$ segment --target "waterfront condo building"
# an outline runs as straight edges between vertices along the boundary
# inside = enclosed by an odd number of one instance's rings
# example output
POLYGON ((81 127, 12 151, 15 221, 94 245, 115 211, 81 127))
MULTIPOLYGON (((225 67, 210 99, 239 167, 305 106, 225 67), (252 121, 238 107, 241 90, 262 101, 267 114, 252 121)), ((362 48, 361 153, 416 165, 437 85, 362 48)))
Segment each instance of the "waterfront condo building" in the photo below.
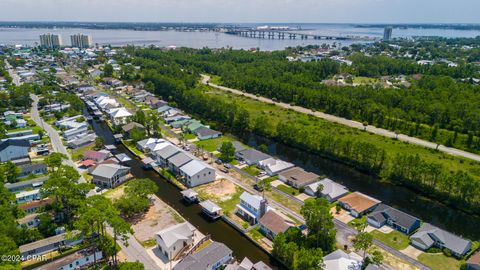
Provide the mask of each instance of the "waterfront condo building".
POLYGON ((91 36, 82 34, 76 34, 70 36, 71 42, 72 47, 77 47, 81 49, 88 48, 92 47, 92 40, 91 36))
POLYGON ((45 48, 53 49, 56 48, 60 48, 62 45, 62 40, 60 35, 53 34, 47 33, 48 34, 44 34, 40 35, 40 45, 45 48))

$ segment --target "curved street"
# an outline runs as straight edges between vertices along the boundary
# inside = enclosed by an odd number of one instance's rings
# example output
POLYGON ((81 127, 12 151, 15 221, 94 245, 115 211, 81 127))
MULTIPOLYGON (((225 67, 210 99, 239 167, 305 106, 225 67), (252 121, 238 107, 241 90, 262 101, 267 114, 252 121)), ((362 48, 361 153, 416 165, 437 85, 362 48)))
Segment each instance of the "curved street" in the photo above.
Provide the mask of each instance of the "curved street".
MULTIPOLYGON (((226 91, 234 94, 246 96, 246 97, 267 103, 274 104, 280 107, 315 116, 328 121, 363 130, 365 129, 362 123, 355 121, 332 115, 321 112, 315 111, 299 106, 293 106, 289 104, 275 101, 271 99, 244 92, 240 90, 235 89, 210 83, 210 76, 204 75, 202 73, 202 83, 223 91, 226 91)), ((433 149, 437 149, 437 144, 417 138, 402 134, 398 134, 398 138, 395 132, 369 125, 365 128, 368 132, 386 137, 393 138, 397 137, 398 140, 433 149)), ((437 150, 450 154, 477 161, 480 161, 480 155, 468 152, 459 149, 443 146, 445 145, 439 145, 437 150)))

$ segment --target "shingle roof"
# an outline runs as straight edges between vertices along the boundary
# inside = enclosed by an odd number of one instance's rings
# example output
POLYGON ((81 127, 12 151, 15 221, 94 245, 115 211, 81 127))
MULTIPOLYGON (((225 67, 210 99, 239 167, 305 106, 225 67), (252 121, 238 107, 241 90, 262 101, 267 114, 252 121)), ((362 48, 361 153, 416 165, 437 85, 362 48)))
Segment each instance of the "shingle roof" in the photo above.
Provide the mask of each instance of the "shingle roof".
POLYGON ((190 155, 184 152, 180 152, 176 154, 169 158, 168 157, 168 162, 172 164, 176 167, 180 167, 182 166, 193 159, 190 155))
POLYGON ((228 248, 225 244, 218 242, 212 242, 212 243, 196 252, 187 256, 181 261, 172 269, 177 270, 202 270, 207 269, 214 264, 218 262, 227 256, 231 256, 232 250, 228 248))
POLYGON ((98 151, 91 150, 87 150, 86 152, 85 150, 84 156, 85 158, 90 159, 99 160, 107 158, 109 155, 110 154, 98 151))
POLYGON ((155 234, 164 242, 164 243, 167 248, 169 248, 173 245, 179 240, 186 240, 192 238, 193 238, 195 228, 190 224, 188 222, 184 222, 170 227, 160 231, 155 234))
POLYGON ((30 144, 28 140, 21 140, 11 139, 7 139, 5 140, 0 142, 0 151, 2 151, 8 147, 11 146, 25 147, 28 148, 30 147, 30 144))
POLYGON ((180 150, 179 148, 172 145, 170 145, 163 148, 162 149, 155 152, 155 155, 163 159, 166 159, 179 152, 180 150))
POLYGON ((353 192, 337 200, 345 204, 347 204, 353 209, 359 213, 360 213, 370 208, 379 203, 381 202, 377 200, 359 192, 353 192))
POLYGON ((311 189, 315 192, 316 192, 319 185, 322 185, 323 187, 322 191, 322 195, 327 196, 327 195, 331 198, 336 198, 345 194, 348 193, 348 189, 344 186, 335 182, 328 178, 326 178, 322 180, 307 186, 311 189))
POLYGON ((289 224, 285 222, 284 218, 279 215, 272 210, 269 210, 260 220, 259 222, 264 226, 274 233, 277 234, 283 232, 285 232, 288 228, 292 227, 289 224))
POLYGON ((433 245, 434 241, 438 241, 442 242, 445 247, 456 253, 460 254, 464 254, 470 248, 471 242, 458 236, 441 229, 432 225, 428 223, 424 223, 417 232, 411 236, 411 239, 418 239, 427 244, 433 245))
POLYGON ((180 166, 180 170, 184 173, 189 176, 193 176, 204 169, 210 169, 214 170, 212 167, 203 162, 196 160, 192 160, 181 167, 180 166))
POLYGON ((199 136, 203 137, 210 136, 222 135, 222 133, 203 126, 195 130, 195 133, 199 136))
POLYGON ((254 149, 244 149, 246 150, 239 151, 236 155, 242 158, 242 159, 250 161, 252 163, 258 163, 258 162, 272 157, 270 156, 254 149))
POLYGON ((131 122, 127 124, 122 127, 122 130, 125 132, 127 132, 135 128, 145 129, 143 128, 146 128, 142 125, 138 123, 134 122, 131 122))
POLYGON ((415 222, 419 221, 419 219, 401 211, 384 204, 380 204, 372 213, 368 215, 369 219, 370 217, 380 222, 389 219, 393 220, 399 225, 407 229, 411 227, 415 222))
POLYGON ((316 180, 319 176, 316 174, 309 172, 307 172, 301 168, 297 167, 294 167, 279 173, 279 177, 283 177, 288 181, 295 182, 299 184, 300 185, 307 183, 311 183, 311 182, 316 180))

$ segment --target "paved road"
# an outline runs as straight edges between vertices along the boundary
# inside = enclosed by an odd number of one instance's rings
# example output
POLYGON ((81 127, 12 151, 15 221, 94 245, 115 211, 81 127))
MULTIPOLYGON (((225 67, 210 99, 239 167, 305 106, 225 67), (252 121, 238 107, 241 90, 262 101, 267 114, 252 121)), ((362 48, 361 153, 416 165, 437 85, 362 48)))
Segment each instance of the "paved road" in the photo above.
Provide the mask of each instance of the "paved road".
MULTIPOLYGON (((126 246, 121 240, 117 240, 117 243, 120 247, 122 252, 126 257, 128 262, 134 262, 138 261, 144 264, 145 270, 156 270, 161 269, 149 255, 146 250, 136 239, 133 235, 129 234, 129 238, 126 246)), ((107 227, 107 233, 113 237, 113 230, 111 227, 107 227)))
POLYGON ((13 67, 9 64, 7 60, 5 58, 5 63, 9 73, 10 77, 12 77, 12 82, 13 80, 14 85, 19 86, 21 84, 20 77, 14 72, 13 67))
MULTIPOLYGON (((315 116, 323 119, 332 122, 355 128, 363 130, 365 128, 362 123, 352 120, 350 120, 321 112, 313 111, 304 107, 296 106, 281 102, 274 101, 271 99, 251 94, 238 90, 214 84, 209 82, 210 77, 206 75, 202 75, 202 83, 223 91, 227 91, 239 95, 243 95, 247 97, 267 103, 274 104, 280 107, 315 116)), ((447 147, 443 145, 438 146, 438 150, 446 153, 466 158, 477 161, 480 161, 480 155, 475 154, 454 148, 447 147)), ((398 140, 407 142, 432 149, 437 149, 437 144, 417 138, 408 136, 403 134, 398 134, 398 140)), ((394 132, 370 125, 366 126, 367 131, 375 134, 391 138, 395 138, 397 136, 394 132)))
MULTIPOLYGON (((38 109, 38 105, 39 97, 34 94, 29 95, 33 101, 31 111, 31 115, 32 119, 36 124, 44 129, 51 141, 52 147, 54 152, 58 152, 66 155, 68 159, 64 160, 64 164, 71 166, 81 173, 78 168, 74 163, 69 153, 66 148, 63 144, 58 131, 53 128, 47 123, 44 122, 39 113, 38 109)), ((79 181, 81 183, 86 182, 82 174, 79 181)))

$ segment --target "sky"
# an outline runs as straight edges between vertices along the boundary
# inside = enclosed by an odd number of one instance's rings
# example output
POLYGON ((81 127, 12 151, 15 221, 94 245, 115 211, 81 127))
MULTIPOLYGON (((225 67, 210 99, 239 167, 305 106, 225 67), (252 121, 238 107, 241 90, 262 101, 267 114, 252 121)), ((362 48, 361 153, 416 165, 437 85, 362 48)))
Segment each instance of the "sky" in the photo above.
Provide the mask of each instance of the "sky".
POLYGON ((250 22, 321 23, 480 23, 480 0, 0 0, 0 21, 91 21, 130 22, 231 22, 246 23, 250 22))

